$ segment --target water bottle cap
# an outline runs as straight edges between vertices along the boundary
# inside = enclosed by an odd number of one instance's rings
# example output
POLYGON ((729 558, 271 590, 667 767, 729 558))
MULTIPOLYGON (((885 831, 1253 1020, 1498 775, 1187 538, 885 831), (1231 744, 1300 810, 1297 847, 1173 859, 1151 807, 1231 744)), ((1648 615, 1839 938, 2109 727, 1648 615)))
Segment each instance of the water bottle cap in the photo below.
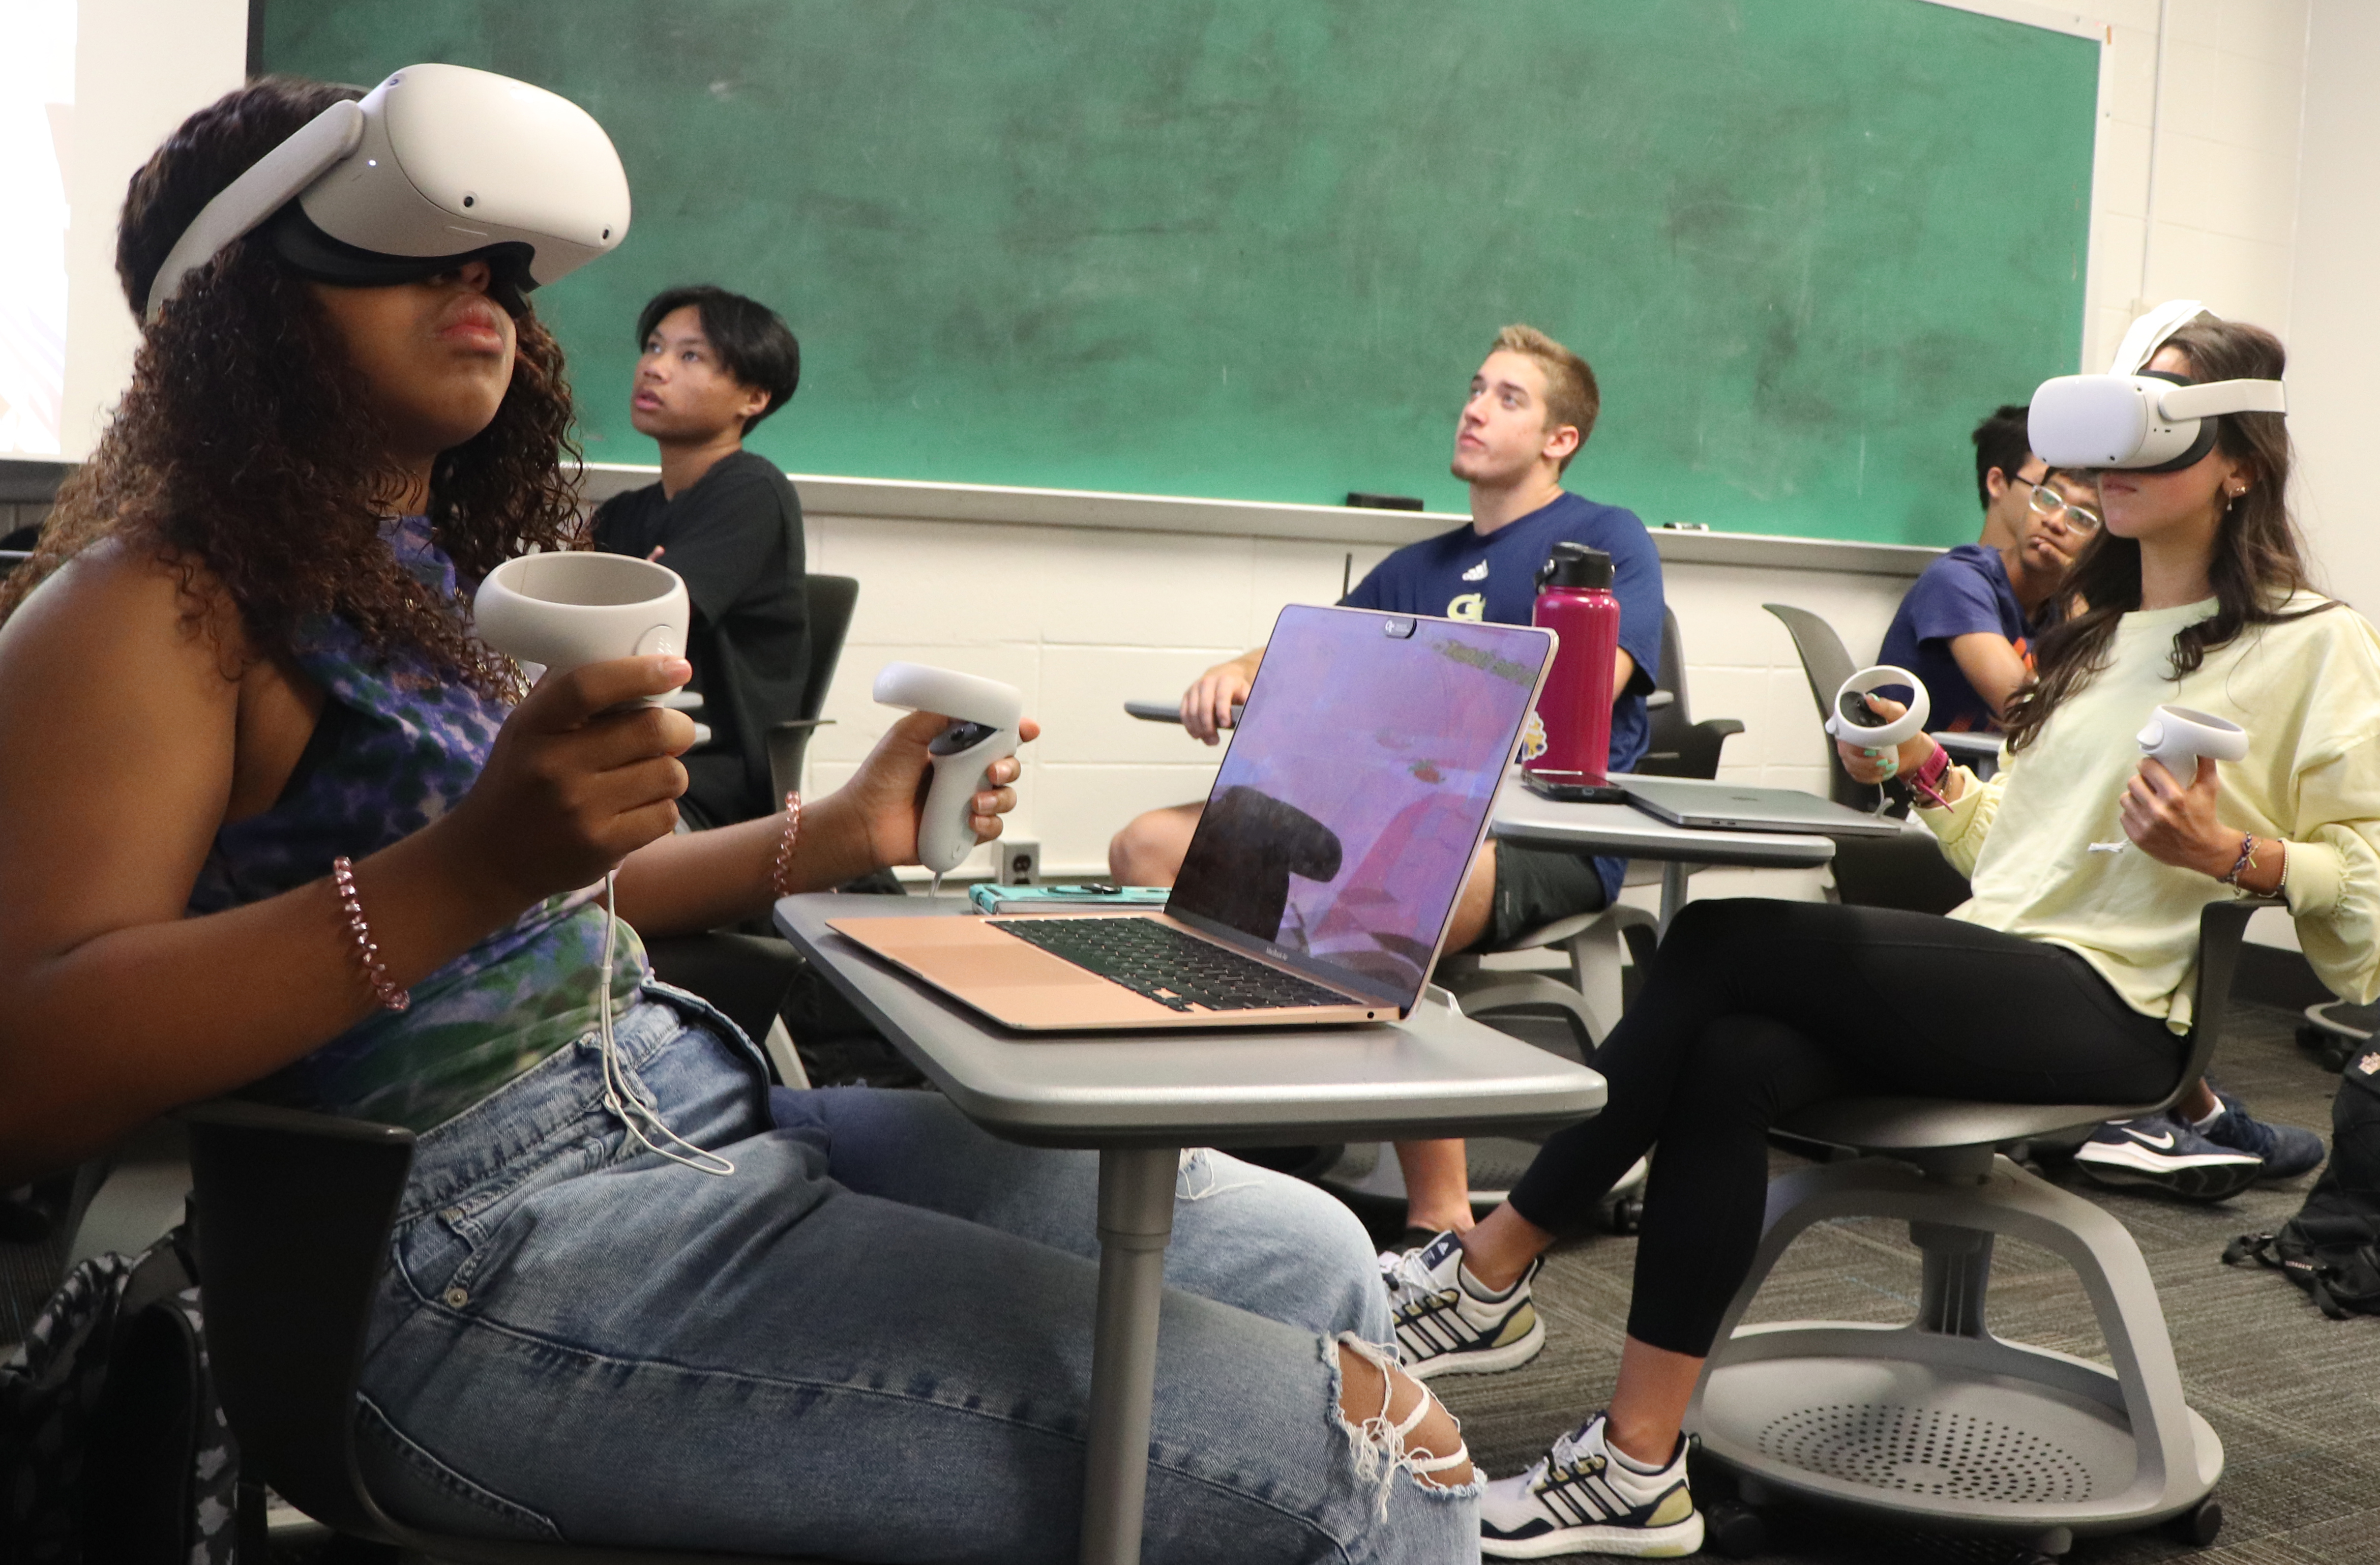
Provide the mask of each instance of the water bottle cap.
POLYGON ((1540 589, 1548 586, 1585 589, 1609 588, 1614 579, 1614 564, 1609 553, 1573 541, 1555 542, 1549 558, 1537 574, 1536 582, 1540 589))

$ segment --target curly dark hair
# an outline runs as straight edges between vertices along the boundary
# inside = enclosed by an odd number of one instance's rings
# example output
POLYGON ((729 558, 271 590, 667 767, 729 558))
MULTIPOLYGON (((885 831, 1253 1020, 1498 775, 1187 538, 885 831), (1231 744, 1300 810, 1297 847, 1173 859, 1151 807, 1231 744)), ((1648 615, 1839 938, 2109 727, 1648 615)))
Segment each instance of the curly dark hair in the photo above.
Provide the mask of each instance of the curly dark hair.
MULTIPOLYGON (((2250 627, 2298 619, 2338 606, 2334 601, 2287 613, 2278 606, 2311 585, 2303 550, 2286 500, 2292 450, 2282 414, 2253 412, 2218 416, 2216 449, 2245 465, 2251 487, 2224 512, 2216 529, 2207 575, 2218 604, 2216 613, 2176 633, 2168 658, 2168 677, 2178 680, 2201 667, 2207 653, 2227 645, 2250 627)), ((2035 646, 2036 676, 2013 698, 2005 721, 2011 754, 2029 747, 2060 703, 2083 689, 2105 668, 2119 621, 2142 604, 2141 545, 2102 527, 2078 553, 2057 591, 2059 601, 2079 595, 2088 607, 2043 634, 2035 646)), ((2282 379, 2287 356, 2280 341, 2265 329, 2202 313, 2167 339, 2187 357, 2192 380, 2282 379)))
MULTIPOLYGON (((0 621, 58 566, 95 543, 115 539, 178 570, 193 621, 209 619, 197 578, 208 574, 238 613, 251 659, 287 656, 307 619, 328 613, 344 618, 382 658, 407 653, 498 699, 519 693, 518 671, 469 635, 466 603, 433 601, 380 539, 386 500, 407 482, 333 323, 302 278, 254 235, 194 271, 141 338, 129 387, 89 460, 64 484, 33 556, 0 585, 0 621)), ((517 349, 510 385, 491 425, 434 462, 429 511, 433 533, 468 585, 525 549, 582 547, 573 406, 559 346, 517 294, 492 294, 517 321, 517 349)), ((361 96, 359 89, 287 78, 261 78, 188 117, 131 179, 119 230, 116 270, 136 316, 171 246, 205 204, 256 161, 333 103, 361 96)))

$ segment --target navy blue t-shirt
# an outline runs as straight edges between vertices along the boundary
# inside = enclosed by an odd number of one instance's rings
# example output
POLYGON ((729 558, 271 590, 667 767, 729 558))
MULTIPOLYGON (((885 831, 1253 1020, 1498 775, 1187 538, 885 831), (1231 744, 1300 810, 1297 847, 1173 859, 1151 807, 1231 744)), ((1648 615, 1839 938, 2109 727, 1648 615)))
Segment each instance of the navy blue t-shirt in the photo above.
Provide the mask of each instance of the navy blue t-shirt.
MULTIPOLYGON (((1345 607, 1520 625, 1532 623, 1536 575, 1557 541, 1573 541, 1609 553, 1615 565, 1612 591, 1621 608, 1619 645, 1636 665, 1628 685, 1614 700, 1608 766, 1612 771, 1630 771, 1650 746, 1646 699, 1658 675, 1665 610, 1659 553, 1639 517, 1624 508, 1600 504, 1565 491, 1543 507, 1485 536, 1468 526, 1398 549, 1369 572, 1342 601, 1345 607)), ((1621 858, 1597 858, 1608 901, 1617 896, 1627 861, 1621 858)))
POLYGON ((2032 628, 2015 596, 1999 551, 1976 543, 1955 547, 1927 567, 1904 596, 1881 646, 1879 661, 1912 671, 1925 682, 1932 706, 1928 728, 1959 732, 1985 732, 1998 729, 1998 718, 1960 669, 1949 645, 1954 637, 1976 632, 2002 635, 2029 663, 2028 638, 2032 628))

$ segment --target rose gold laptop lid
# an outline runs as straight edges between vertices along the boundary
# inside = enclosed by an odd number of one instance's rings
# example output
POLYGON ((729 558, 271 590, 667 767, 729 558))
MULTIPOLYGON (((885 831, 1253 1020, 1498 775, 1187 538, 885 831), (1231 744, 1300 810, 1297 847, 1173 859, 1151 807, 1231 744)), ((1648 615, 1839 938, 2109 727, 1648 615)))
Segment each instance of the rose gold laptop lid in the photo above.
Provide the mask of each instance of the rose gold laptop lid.
POLYGON ((1004 919, 839 919, 831 926, 1005 1025, 1024 1029, 1254 1026, 1402 1017, 1416 1004, 1549 663, 1555 637, 1542 629, 1330 608, 1291 607, 1282 612, 1163 916, 1145 913, 1338 992, 1344 1004, 1262 1010, 1177 1011, 1000 930, 1004 919), (970 926, 931 934, 925 926, 970 926))

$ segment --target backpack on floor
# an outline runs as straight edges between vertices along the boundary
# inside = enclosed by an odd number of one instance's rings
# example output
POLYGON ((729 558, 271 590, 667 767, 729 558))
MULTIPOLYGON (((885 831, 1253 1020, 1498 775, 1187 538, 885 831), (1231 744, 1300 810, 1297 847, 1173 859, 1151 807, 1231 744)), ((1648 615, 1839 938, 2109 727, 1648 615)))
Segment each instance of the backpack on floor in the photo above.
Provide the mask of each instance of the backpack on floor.
POLYGON ((2304 1290, 2327 1317, 2340 1320, 2356 1314, 2380 1315, 2380 1043, 2357 1051, 2346 1063, 2333 1106, 2333 1133, 2329 1161, 2299 1213, 2276 1232, 2242 1234, 2225 1249, 2223 1259, 2232 1265, 2251 1260, 2279 1270, 2304 1290))
POLYGON ((24 1342, 0 1365, 0 1565, 143 1564, 231 1565, 236 1557, 237 1450, 211 1385, 197 1294, 179 1228, 136 1258, 106 1253, 74 1268, 34 1321, 24 1342))

